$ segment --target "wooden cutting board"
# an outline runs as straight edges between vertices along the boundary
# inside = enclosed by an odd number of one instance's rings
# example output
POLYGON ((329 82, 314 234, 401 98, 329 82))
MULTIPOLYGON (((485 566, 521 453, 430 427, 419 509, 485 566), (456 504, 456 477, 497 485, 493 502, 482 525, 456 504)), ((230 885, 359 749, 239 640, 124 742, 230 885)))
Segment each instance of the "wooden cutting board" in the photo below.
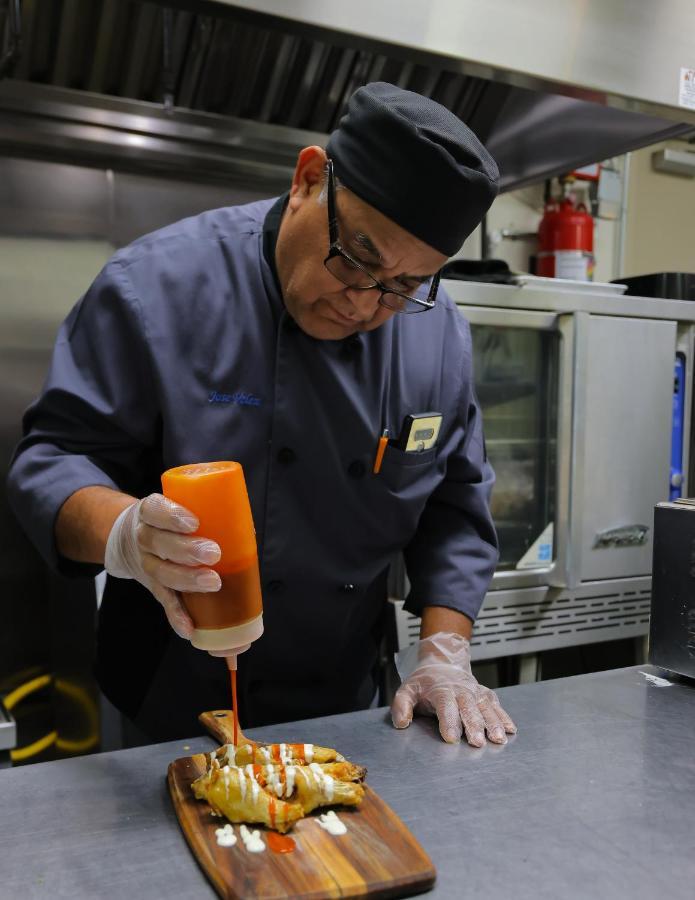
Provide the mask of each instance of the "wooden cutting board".
MULTIPOLYGON (((366 783, 364 800, 358 809, 335 808, 347 828, 347 835, 332 836, 318 825, 314 817, 326 810, 319 810, 296 823, 290 832, 296 843, 294 852, 285 854, 273 853, 268 846, 263 853, 249 853, 240 838, 238 825, 233 826, 238 841, 234 847, 218 847, 214 831, 227 821, 213 816, 207 803, 194 799, 190 784, 206 770, 206 757, 200 754, 175 760, 168 768, 168 786, 177 815, 187 841, 197 861, 222 898, 249 898, 322 898, 368 896, 373 897, 402 897, 426 891, 433 886, 436 875, 432 862, 405 825, 383 800, 366 783)), ((219 726, 224 712, 202 714, 201 720, 222 743, 226 740, 225 729, 219 726)), ((262 826, 254 825, 265 839, 266 831, 262 826)))

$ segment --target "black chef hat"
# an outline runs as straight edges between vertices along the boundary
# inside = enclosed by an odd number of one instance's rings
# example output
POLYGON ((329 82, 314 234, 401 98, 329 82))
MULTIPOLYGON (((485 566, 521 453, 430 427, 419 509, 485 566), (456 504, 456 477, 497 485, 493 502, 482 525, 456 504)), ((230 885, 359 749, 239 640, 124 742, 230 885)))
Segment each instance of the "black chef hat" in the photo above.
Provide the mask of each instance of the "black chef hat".
POLYGON ((384 82, 375 82, 359 88, 349 100, 346 113, 329 139, 326 150, 334 165, 335 174, 346 187, 410 233, 447 256, 454 255, 485 214, 498 192, 498 171, 496 163, 471 130, 453 113, 433 100, 384 82))

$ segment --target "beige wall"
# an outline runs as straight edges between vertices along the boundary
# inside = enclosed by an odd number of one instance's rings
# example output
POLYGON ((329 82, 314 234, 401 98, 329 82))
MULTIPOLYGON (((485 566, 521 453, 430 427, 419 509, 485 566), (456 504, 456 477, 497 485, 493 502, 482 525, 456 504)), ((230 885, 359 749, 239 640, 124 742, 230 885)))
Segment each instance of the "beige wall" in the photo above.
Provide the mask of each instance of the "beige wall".
POLYGON ((624 275, 629 276, 655 272, 674 271, 695 272, 695 178, 659 172, 652 168, 651 157, 655 151, 669 146, 682 152, 690 148, 683 141, 651 146, 632 153, 630 165, 627 222, 625 241, 624 275))

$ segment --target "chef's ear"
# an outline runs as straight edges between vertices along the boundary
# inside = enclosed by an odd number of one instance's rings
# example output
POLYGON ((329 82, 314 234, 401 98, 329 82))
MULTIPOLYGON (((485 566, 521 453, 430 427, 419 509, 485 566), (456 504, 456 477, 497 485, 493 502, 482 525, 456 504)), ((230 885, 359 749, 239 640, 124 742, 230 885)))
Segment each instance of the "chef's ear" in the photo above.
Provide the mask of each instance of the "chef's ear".
POLYGON ((327 158, 325 150, 318 146, 310 146, 302 149, 299 154, 294 173, 290 193, 289 205, 294 208, 297 203, 306 198, 313 192, 322 188, 327 158))

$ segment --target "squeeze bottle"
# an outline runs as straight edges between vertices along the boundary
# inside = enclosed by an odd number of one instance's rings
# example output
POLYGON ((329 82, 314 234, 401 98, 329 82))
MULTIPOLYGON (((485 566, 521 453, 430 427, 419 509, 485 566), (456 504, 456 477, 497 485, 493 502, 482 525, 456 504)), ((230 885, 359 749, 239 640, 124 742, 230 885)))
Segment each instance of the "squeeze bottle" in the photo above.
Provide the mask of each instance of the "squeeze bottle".
POLYGON ((246 645, 260 637, 263 632, 262 602, 255 530, 242 467, 232 460, 191 464, 170 469, 162 474, 162 488, 165 496, 187 508, 198 517, 199 527, 195 534, 216 541, 222 553, 219 562, 211 566, 220 576, 222 584, 219 592, 182 592, 183 604, 195 624, 191 642, 195 647, 205 650, 225 650, 246 645))

